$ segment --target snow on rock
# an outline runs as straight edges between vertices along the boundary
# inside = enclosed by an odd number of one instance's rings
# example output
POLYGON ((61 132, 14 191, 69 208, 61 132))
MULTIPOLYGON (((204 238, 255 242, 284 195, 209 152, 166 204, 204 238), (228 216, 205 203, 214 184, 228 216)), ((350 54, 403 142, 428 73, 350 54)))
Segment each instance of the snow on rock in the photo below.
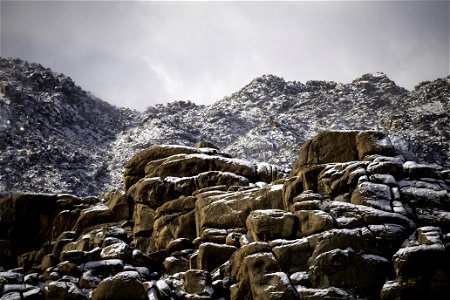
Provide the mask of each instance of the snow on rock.
MULTIPOLYGON (((322 81, 295 82, 271 75, 264 75, 253 80, 240 90, 206 107, 185 100, 152 107, 141 113, 111 106, 78 87, 70 78, 39 65, 16 59, 1 58, 0 83, 6 86, 6 93, 0 96, 0 130, 3 134, 0 144, 0 191, 68 192, 83 195, 105 192, 120 185, 123 181, 122 171, 125 164, 134 154, 157 144, 173 144, 193 147, 198 141, 205 141, 232 156, 256 163, 266 161, 270 164, 280 166, 282 170, 290 169, 303 142, 320 132, 328 129, 337 130, 370 129, 388 131, 388 137, 376 139, 374 145, 387 149, 392 146, 408 159, 427 161, 449 167, 448 121, 450 86, 448 78, 422 83, 410 92, 398 86, 383 73, 366 74, 348 84, 322 81)), ((219 149, 205 148, 196 152, 219 156, 219 149)), ((261 169, 261 174, 269 172, 261 169)))

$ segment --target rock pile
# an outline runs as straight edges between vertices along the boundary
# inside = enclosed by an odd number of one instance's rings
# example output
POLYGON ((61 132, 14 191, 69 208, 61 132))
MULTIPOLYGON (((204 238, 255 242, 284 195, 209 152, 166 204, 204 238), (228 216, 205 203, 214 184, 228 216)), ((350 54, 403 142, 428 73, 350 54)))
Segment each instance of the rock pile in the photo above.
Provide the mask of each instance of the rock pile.
POLYGON ((309 140, 301 147, 300 156, 291 173, 287 174, 274 165, 253 163, 231 158, 214 148, 199 148, 163 145, 149 148, 133 156, 125 166, 125 190, 116 190, 104 195, 80 198, 70 195, 16 194, 0 199, 0 291, 1 299, 345 299, 449 299, 450 292, 450 171, 410 161, 396 153, 387 134, 375 131, 326 131, 309 140))

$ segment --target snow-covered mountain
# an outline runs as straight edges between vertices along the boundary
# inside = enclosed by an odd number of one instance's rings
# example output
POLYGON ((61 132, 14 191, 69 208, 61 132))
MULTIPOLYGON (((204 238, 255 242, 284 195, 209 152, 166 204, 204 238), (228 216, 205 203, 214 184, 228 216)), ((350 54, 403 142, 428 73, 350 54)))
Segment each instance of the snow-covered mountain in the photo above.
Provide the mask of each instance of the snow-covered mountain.
POLYGON ((118 109, 84 91, 65 75, 56 73, 38 64, 32 64, 16 59, 0 59, 0 192, 9 193, 14 191, 67 192, 81 194, 95 193, 109 185, 111 180, 107 167, 109 154, 108 146, 114 140, 117 133, 133 125, 136 116, 129 110, 118 109))
POLYGON ((301 143, 321 131, 328 129, 387 129, 397 148, 403 151, 405 156, 416 155, 420 159, 449 167, 450 77, 422 83, 412 91, 399 87, 383 73, 366 74, 347 84, 323 81, 293 82, 271 75, 264 75, 255 79, 239 91, 210 105, 200 106, 190 102, 181 101, 150 107, 142 113, 114 107, 96 98, 75 85, 69 77, 55 73, 37 64, 30 64, 20 60, 0 59, 0 83, 6 87, 5 95, 0 95, 0 156, 0 190, 7 192, 22 190, 45 192, 69 192, 81 195, 97 193, 119 186, 122 180, 123 164, 135 153, 154 144, 175 144, 192 146, 199 141, 209 142, 235 157, 258 161, 265 161, 288 168, 296 160, 301 143))

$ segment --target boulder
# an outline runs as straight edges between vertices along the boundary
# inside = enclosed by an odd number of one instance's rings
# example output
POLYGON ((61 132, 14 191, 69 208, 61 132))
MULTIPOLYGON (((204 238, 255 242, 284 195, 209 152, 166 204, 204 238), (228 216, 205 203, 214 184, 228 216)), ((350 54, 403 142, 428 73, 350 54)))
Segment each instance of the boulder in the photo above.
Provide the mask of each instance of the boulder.
POLYGON ((211 296, 213 292, 212 286, 211 275, 208 271, 192 269, 185 272, 184 277, 184 288, 187 293, 194 294, 200 294, 207 295, 211 296))
POLYGON ((289 274, 302 271, 306 271, 309 269, 308 260, 312 254, 314 250, 306 238, 296 240, 286 241, 280 244, 273 245, 272 251, 277 261, 279 262, 281 270, 289 274))
POLYGON ((352 290, 353 293, 366 297, 377 297, 380 290, 386 280, 389 267, 389 261, 383 257, 367 253, 356 253, 352 248, 342 249, 337 248, 323 253, 317 256, 312 272, 312 284, 314 288, 327 288, 332 286, 348 290, 352 290))
POLYGON ((23 299, 32 300, 41 300, 45 298, 43 293, 40 288, 32 285, 26 284, 14 284, 12 285, 5 285, 3 288, 3 296, 0 298, 3 300, 19 300, 23 299))
POLYGON ((188 270, 190 266, 190 264, 189 259, 186 258, 181 256, 181 257, 170 256, 165 259, 163 263, 165 271, 166 274, 171 275, 176 274, 174 273, 184 272, 188 270))
POLYGON ((137 203, 134 208, 134 212, 133 216, 134 224, 133 232, 134 236, 143 236, 148 235, 148 236, 152 233, 153 229, 154 216, 155 212, 153 209, 144 204, 137 203))
POLYGON ((394 280, 389 281, 385 283, 380 294, 382 299, 399 299, 397 298, 412 299, 420 298, 427 299, 446 299, 450 297, 450 257, 448 247, 444 246, 443 241, 443 237, 440 228, 429 226, 418 228, 415 232, 394 255, 392 259, 396 276, 394 280))
POLYGON ((184 153, 199 153, 199 150, 191 147, 182 146, 166 145, 156 145, 149 148, 143 150, 134 155, 125 165, 125 170, 124 174, 125 178, 125 191, 129 191, 127 190, 140 179, 145 176, 145 168, 148 163, 155 160, 159 160, 173 155, 184 153))
POLYGON ((288 211, 290 211, 290 208, 293 203, 293 199, 298 195, 303 192, 303 182, 302 177, 297 176, 293 176, 293 177, 288 178, 283 185, 282 193, 283 197, 283 204, 284 204, 283 208, 288 211))
POLYGON ((197 175, 204 172, 213 171, 218 171, 234 173, 234 174, 246 177, 251 181, 254 182, 258 181, 255 165, 242 160, 228 158, 217 156, 212 156, 204 154, 179 154, 168 157, 162 161, 156 161, 148 163, 145 169, 146 177, 160 177, 164 178, 169 176, 186 177, 197 175))
POLYGON ((306 165, 331 163, 338 162, 345 162, 358 160, 358 152, 356 145, 355 137, 360 132, 356 131, 323 131, 313 138, 307 141, 301 146, 299 159, 295 164, 293 170, 293 174, 296 174, 299 168, 306 165))
POLYGON ((197 231, 197 236, 201 236, 203 231, 208 228, 227 229, 233 229, 234 232, 238 228, 245 230, 246 226, 245 222, 250 212, 254 210, 263 209, 283 209, 284 206, 282 193, 283 185, 281 184, 274 185, 261 188, 254 188, 235 192, 231 191, 223 192, 218 191, 214 192, 207 192, 203 194, 196 194, 197 200, 195 204, 195 216, 197 231))
POLYGON ((141 203, 146 205, 153 209, 157 208, 164 203, 162 197, 165 191, 164 183, 160 177, 155 177, 153 178, 143 178, 138 181, 132 186, 128 190, 127 194, 133 199, 135 203, 141 203))
POLYGON ((270 250, 268 243, 264 242, 252 242, 243 246, 235 252, 233 254, 230 259, 231 268, 230 273, 231 271, 230 275, 234 278, 238 277, 238 272, 240 272, 240 268, 245 257, 246 257, 252 254, 258 253, 269 252, 270 250))
POLYGON ((358 152, 358 156, 360 160, 369 155, 378 154, 378 155, 391 156, 395 155, 395 150, 393 145, 389 137, 386 133, 379 131, 361 131, 356 135, 355 139, 356 147, 358 152))
POLYGON ((236 283, 230 287, 230 295, 231 299, 279 299, 280 295, 283 295, 281 299, 297 299, 297 295, 286 274, 280 271, 280 266, 271 252, 263 252, 261 253, 256 253, 245 256, 237 270, 232 271, 235 276, 236 283))
POLYGON ((440 173, 435 166, 430 165, 426 164, 420 164, 416 162, 412 161, 407 161, 403 164, 403 168, 406 175, 411 179, 431 178, 434 179, 441 179, 441 175, 440 173))
POLYGON ((292 213, 281 210, 270 209, 268 210, 256 210, 251 212, 247 218, 246 224, 248 229, 248 234, 256 241, 266 241, 278 238, 285 239, 289 239, 295 237, 298 221, 297 217, 292 213))
POLYGON ((395 154, 393 146, 387 134, 379 131, 323 131, 310 140, 308 140, 301 146, 299 159, 294 165, 292 174, 297 175, 302 167, 310 165, 314 165, 361 160, 367 155, 376 154, 391 156, 395 154))
POLYGON ((112 300, 116 299, 129 300, 141 300, 147 299, 145 290, 138 272, 132 271, 127 271, 116 274, 114 277, 109 277, 100 282, 100 284, 93 290, 91 300, 112 300))
POLYGON ((333 218, 327 213, 321 210, 300 210, 293 213, 298 217, 299 221, 298 236, 306 236, 315 233, 327 230, 335 227, 335 222, 333 218))
POLYGON ((73 228, 77 231, 82 231, 92 226, 113 221, 114 221, 114 217, 108 207, 103 204, 99 204, 82 210, 73 228))
POLYGON ((59 213, 55 218, 53 222, 52 235, 52 240, 56 240, 63 232, 71 230, 74 226, 79 217, 81 210, 79 209, 76 209, 72 210, 64 210, 59 213))
POLYGON ((67 261, 62 261, 64 262, 60 262, 57 266, 57 270, 60 275, 67 275, 75 277, 79 277, 81 273, 81 270, 78 264, 67 261))
POLYGON ((326 288, 322 289, 306 287, 305 286, 297 285, 296 290, 300 299, 324 300, 356 300, 361 298, 352 295, 352 293, 346 291, 335 287, 326 288))
POLYGON ((118 242, 120 243, 115 243, 103 248, 100 255, 103 260, 118 259, 127 262, 131 260, 132 250, 132 249, 129 245, 124 242, 118 242))
POLYGON ((202 243, 209 242, 213 243, 222 244, 226 243, 226 239, 228 232, 226 229, 208 228, 207 228, 203 230, 203 231, 200 238, 202 243))
POLYGON ((89 289, 93 289, 97 287, 98 285, 102 280, 99 276, 96 276, 94 271, 92 270, 88 270, 84 272, 83 273, 80 278, 79 283, 80 288, 89 289))
POLYGON ((196 198, 191 196, 192 197, 182 197, 165 203, 156 210, 154 218, 154 231, 152 235, 152 239, 153 243, 151 247, 153 251, 166 248, 171 241, 181 238, 192 240, 196 237, 195 220, 195 213, 194 211, 196 198))
POLYGON ((404 175, 403 173, 403 169, 402 160, 400 159, 392 159, 386 160, 385 158, 381 159, 377 158, 379 159, 376 159, 368 165, 366 170, 369 175, 374 174, 387 174, 392 175, 395 179, 400 178, 404 175))
POLYGON ((0 284, 22 284, 24 281, 24 276, 23 274, 11 271, 8 271, 4 272, 0 272, 0 284))
POLYGON ((238 249, 234 246, 207 242, 200 245, 197 260, 197 265, 199 269, 205 270, 211 272, 216 268, 223 264, 225 262, 229 260, 231 255, 238 249))
POLYGON ((117 190, 110 193, 106 196, 107 200, 106 204, 111 211, 116 221, 125 220, 129 220, 132 216, 132 198, 127 194, 123 191, 117 190))
POLYGON ((155 284, 158 292, 162 299, 170 299, 173 293, 171 288, 167 281, 163 279, 159 279, 161 280, 157 280, 155 284))
POLYGON ((355 204, 360 205, 370 206, 375 208, 390 212, 392 212, 391 202, 392 198, 391 190, 389 186, 383 184, 368 182, 363 182, 358 185, 356 189, 352 194, 351 199, 351 203, 355 204))
POLYGON ((102 260, 90 261, 80 265, 80 269, 83 271, 87 270, 91 270, 95 272, 95 274, 114 274, 123 271, 124 267, 124 264, 122 260, 118 259, 110 259, 106 260, 102 260))
POLYGON ((193 249, 195 248, 193 244, 190 239, 184 238, 177 238, 169 243, 165 248, 167 252, 167 253, 171 254, 175 252, 180 251, 187 249, 193 249))
POLYGON ((45 289, 46 295, 46 299, 51 300, 81 300, 88 299, 86 295, 82 291, 75 283, 69 282, 55 281, 50 283, 45 289))

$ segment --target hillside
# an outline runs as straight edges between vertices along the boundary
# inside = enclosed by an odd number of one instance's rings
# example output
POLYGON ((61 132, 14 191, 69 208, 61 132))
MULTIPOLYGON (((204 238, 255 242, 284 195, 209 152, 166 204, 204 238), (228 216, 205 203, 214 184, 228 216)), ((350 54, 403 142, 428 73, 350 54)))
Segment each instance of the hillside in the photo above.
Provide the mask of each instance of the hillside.
POLYGON ((32 64, 19 60, 0 59, 0 80, 5 93, 0 96, 0 191, 8 193, 13 191, 62 192, 89 194, 95 194, 111 182, 106 164, 110 155, 108 145, 114 140, 117 133, 131 126, 136 115, 128 110, 118 109, 84 91, 73 82, 70 77, 56 73, 38 64, 32 64))
POLYGON ((2 137, 0 144, 0 190, 4 193, 19 191, 44 192, 67 192, 82 195, 97 194, 122 185, 124 164, 135 153, 155 144, 174 144, 192 146, 199 141, 209 142, 232 156, 254 162, 266 161, 289 170, 296 159, 301 143, 325 129, 370 129, 387 130, 395 146, 405 157, 449 167, 449 135, 450 77, 422 83, 411 92, 399 87, 383 73, 366 74, 347 84, 322 81, 309 81, 305 83, 290 81, 271 75, 265 75, 255 79, 240 90, 210 105, 200 106, 188 101, 181 101, 150 107, 143 113, 114 107, 84 91, 65 75, 56 73, 39 65, 15 59, 0 59, 0 83, 6 87, 5 95, 0 94, 0 125, 2 137))

